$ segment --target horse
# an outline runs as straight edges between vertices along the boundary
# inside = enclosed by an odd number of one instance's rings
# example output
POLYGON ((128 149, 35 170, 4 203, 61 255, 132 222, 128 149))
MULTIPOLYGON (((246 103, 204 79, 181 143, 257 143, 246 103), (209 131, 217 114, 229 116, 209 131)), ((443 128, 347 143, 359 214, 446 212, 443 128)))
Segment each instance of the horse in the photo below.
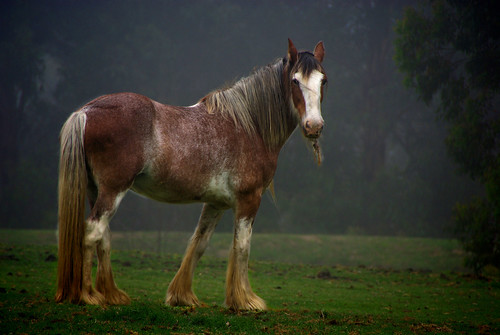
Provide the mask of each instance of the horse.
POLYGON ((190 240, 179 269, 168 287, 165 303, 172 306, 200 305, 199 301, 192 289, 193 272, 208 243, 213 232, 224 211, 232 209, 234 213, 234 235, 227 268, 225 305, 232 310, 266 310, 266 303, 253 292, 248 277, 248 263, 253 223, 264 192, 271 187, 280 150, 299 124, 305 138, 311 141, 316 153, 320 157, 318 142, 324 123, 321 113, 321 104, 327 77, 322 65, 325 52, 323 42, 317 44, 313 52, 303 51, 299 52, 289 38, 287 55, 239 80, 229 87, 211 92, 192 106, 184 107, 165 105, 144 96, 132 93, 119 93, 98 97, 70 115, 61 129, 58 192, 58 256, 56 301, 80 304, 105 305, 129 304, 131 300, 128 295, 117 287, 113 278, 110 257, 111 248, 109 223, 128 190, 156 200, 169 203, 182 203, 203 202, 203 208, 198 224, 190 240), (92 261, 96 251, 98 260, 95 289, 92 284, 92 261), (86 198, 90 206, 89 216, 85 219, 86 198))

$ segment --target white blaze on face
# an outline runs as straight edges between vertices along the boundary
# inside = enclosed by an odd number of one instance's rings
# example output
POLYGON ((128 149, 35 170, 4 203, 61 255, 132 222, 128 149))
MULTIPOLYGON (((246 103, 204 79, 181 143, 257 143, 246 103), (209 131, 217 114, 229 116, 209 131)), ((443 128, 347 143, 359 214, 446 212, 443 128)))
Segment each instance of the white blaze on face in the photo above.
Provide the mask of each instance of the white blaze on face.
POLYGON ((321 88, 324 76, 320 71, 314 70, 307 78, 299 72, 295 73, 294 77, 300 84, 300 88, 304 97, 306 113, 303 119, 303 123, 309 122, 312 124, 323 124, 323 119, 321 115, 321 88))

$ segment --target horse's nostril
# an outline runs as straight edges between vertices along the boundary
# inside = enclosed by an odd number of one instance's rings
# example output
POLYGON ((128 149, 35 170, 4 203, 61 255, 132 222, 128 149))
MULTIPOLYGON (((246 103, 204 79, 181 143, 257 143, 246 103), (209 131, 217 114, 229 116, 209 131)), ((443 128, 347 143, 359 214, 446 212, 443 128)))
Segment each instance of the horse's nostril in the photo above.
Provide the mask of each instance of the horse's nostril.
POLYGON ((308 120, 306 120, 303 124, 304 135, 309 138, 317 138, 320 136, 323 129, 324 125, 322 121, 308 120))

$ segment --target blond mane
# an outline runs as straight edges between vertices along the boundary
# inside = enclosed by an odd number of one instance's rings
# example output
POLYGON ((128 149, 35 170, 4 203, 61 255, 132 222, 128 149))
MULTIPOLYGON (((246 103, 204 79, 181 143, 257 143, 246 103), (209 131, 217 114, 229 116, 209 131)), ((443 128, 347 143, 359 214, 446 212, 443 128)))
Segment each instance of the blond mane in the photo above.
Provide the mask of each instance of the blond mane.
POLYGON ((206 106, 209 113, 218 113, 233 120, 236 126, 242 127, 249 135, 259 134, 268 147, 275 147, 283 144, 296 126, 298 121, 290 109, 289 94, 284 84, 284 72, 283 60, 281 59, 274 63, 254 71, 250 76, 242 78, 229 88, 214 91, 202 99, 206 106))

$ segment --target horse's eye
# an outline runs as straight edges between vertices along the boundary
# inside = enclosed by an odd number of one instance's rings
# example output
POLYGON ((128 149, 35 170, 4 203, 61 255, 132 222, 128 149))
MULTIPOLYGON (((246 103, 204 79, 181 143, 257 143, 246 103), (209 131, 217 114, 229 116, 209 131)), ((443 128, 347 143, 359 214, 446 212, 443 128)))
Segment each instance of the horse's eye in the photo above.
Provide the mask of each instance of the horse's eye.
POLYGON ((327 79, 323 79, 321 83, 322 86, 326 85, 328 81, 327 79))
POLYGON ((298 84, 300 84, 298 80, 294 78, 293 80, 292 78, 292 83, 298 86, 300 85, 298 84))

